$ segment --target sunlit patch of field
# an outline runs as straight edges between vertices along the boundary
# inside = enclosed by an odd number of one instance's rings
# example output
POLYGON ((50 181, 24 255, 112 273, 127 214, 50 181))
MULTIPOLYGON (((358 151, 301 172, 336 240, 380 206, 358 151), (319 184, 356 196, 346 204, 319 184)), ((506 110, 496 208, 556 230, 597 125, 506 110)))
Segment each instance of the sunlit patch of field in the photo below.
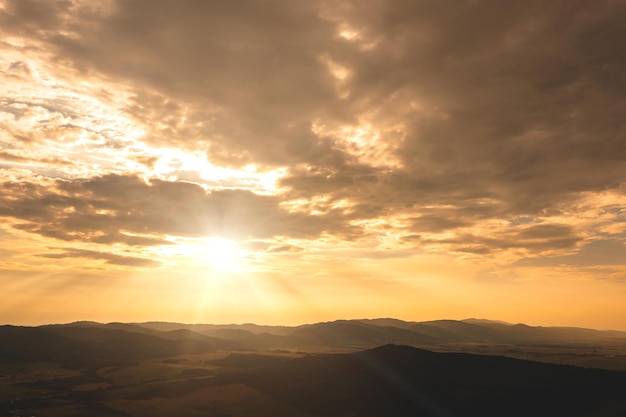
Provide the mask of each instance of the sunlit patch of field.
POLYGON ((142 384, 162 380, 171 379, 180 374, 183 369, 182 367, 155 363, 147 363, 134 366, 110 370, 103 372, 98 372, 99 376, 111 382, 113 385, 121 387, 142 384))

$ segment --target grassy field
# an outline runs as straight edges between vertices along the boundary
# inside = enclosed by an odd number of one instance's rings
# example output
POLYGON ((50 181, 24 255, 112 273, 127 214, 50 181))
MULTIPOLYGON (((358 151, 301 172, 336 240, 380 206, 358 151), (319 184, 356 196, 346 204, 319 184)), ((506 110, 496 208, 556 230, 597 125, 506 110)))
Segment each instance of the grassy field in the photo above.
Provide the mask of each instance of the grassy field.
MULTIPOLYGON (((239 383, 222 382, 220 378, 237 370, 237 366, 221 366, 214 362, 226 358, 231 352, 222 351, 208 353, 142 361, 126 367, 106 367, 95 370, 78 370, 66 369, 52 363, 38 362, 0 365, 0 416, 23 416, 52 417, 83 416, 138 416, 164 417, 175 415, 181 417, 212 416, 239 416, 310 417, 290 406, 283 404, 252 388, 239 383)), ((265 356, 290 358, 303 356, 296 353, 269 353, 265 356)))
POLYGON ((429 346, 424 348, 435 351, 446 352, 460 352, 489 355, 496 355, 543 362, 570 365, 588 368, 595 368, 622 371, 626 371, 626 347, 619 345, 609 345, 561 344, 513 345, 465 344, 451 344, 443 346, 429 346))
MULTIPOLYGON (((0 365, 0 416, 72 417, 85 416, 166 417, 170 416, 187 417, 211 416, 216 417, 315 417, 238 381, 238 375, 265 364, 313 354, 337 351, 331 347, 307 353, 294 351, 240 352, 219 351, 202 354, 192 354, 140 361, 127 366, 78 369, 67 369, 53 363, 35 362, 0 365)), ((615 346, 593 347, 581 345, 554 346, 536 345, 523 346, 470 344, 451 345, 433 350, 508 356, 530 360, 618 370, 626 370, 626 350, 615 346)))

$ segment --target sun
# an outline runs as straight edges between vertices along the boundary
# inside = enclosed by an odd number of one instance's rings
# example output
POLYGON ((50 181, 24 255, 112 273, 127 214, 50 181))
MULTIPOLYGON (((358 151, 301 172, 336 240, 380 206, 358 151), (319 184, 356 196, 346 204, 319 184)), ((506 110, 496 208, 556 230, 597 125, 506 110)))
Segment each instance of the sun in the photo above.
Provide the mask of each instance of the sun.
POLYGON ((217 238, 207 240, 206 259, 214 269, 228 271, 237 271, 241 270, 245 261, 246 253, 236 242, 225 239, 217 238))

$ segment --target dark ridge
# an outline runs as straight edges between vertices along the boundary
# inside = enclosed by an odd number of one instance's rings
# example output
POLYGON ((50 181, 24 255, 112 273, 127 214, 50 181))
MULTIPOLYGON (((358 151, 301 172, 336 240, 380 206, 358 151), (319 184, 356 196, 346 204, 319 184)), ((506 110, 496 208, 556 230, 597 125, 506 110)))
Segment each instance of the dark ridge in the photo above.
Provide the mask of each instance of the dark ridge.
POLYGON ((405 416, 543 416, 547 417, 594 416, 623 416, 626 411, 626 373, 540 363, 501 357, 451 353, 437 353, 405 346, 387 345, 374 349, 351 354, 320 355, 291 360, 279 365, 261 369, 249 375, 247 383, 276 398, 308 411, 329 417, 353 415, 362 417, 405 416))
POLYGON ((58 363, 65 366, 76 364, 84 365, 94 353, 90 347, 85 344, 40 328, 9 326, 0 326, 0 363, 12 363, 34 361, 46 361, 58 363))
MULTIPOLYGON (((39 328, 4 326, 0 328, 0 362, 48 361, 58 363, 69 368, 98 367, 109 365, 125 365, 141 359, 175 356, 187 353, 201 353, 215 350, 222 342, 198 335, 200 339, 185 337, 176 339, 159 337, 154 335, 96 326, 51 326, 39 328)), ((223 340, 223 347, 233 347, 233 342, 223 340)))
POLYGON ((350 321, 339 321, 302 326, 295 329, 292 335, 305 343, 313 345, 326 345, 356 347, 369 347, 391 342, 395 343, 414 344, 425 344, 433 342, 433 338, 427 335, 421 334, 410 330, 397 327, 374 325, 355 320, 350 321))

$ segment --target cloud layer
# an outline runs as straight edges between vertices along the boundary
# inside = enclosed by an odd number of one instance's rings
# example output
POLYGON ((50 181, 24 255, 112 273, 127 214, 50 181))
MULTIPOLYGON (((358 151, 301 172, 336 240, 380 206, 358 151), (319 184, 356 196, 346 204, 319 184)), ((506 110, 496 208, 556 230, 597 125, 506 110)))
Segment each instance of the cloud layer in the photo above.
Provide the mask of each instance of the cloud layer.
POLYGON ((626 5, 621 1, 575 2, 570 1, 506 3, 495 1, 468 1, 455 4, 427 1, 306 2, 278 1, 207 2, 190 0, 56 1, 5 0, 0 11, 5 56, 0 73, 6 84, 0 104, 2 183, 0 211, 13 228, 59 241, 148 247, 173 244, 172 237, 220 237, 239 240, 264 240, 274 253, 300 253, 328 238, 335 244, 407 255, 426 252, 511 265, 521 259, 552 255, 564 259, 596 241, 607 240, 623 246, 626 167, 626 102, 624 49, 626 5), (210 171, 179 155, 191 155, 210 171))

